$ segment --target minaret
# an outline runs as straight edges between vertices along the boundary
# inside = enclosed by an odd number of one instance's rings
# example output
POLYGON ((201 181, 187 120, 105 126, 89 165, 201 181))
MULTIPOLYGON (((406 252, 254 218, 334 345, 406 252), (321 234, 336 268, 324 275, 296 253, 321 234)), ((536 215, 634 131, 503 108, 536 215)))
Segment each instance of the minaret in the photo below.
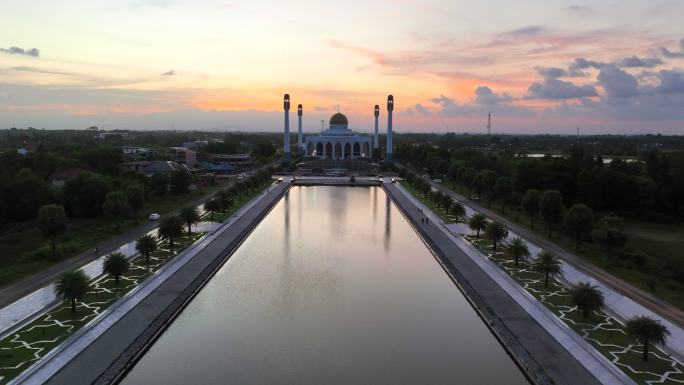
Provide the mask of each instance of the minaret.
POLYGON ((303 111, 302 104, 298 104, 298 144, 297 148, 299 153, 303 153, 303 147, 302 126, 302 115, 303 111))
POLYGON ((387 100, 387 109, 388 113, 387 122, 387 131, 386 146, 386 150, 385 163, 393 163, 393 146, 392 141, 393 137, 392 130, 392 112, 394 108, 394 100, 392 95, 388 95, 387 100))
POLYGON ((378 134, 378 125, 379 109, 379 105, 375 105, 374 109, 375 125, 374 132, 373 149, 378 149, 379 145, 378 134))
POLYGON ((289 121, 290 98, 289 94, 285 94, 284 97, 284 148, 283 163, 289 163, 291 159, 290 144, 289 121))

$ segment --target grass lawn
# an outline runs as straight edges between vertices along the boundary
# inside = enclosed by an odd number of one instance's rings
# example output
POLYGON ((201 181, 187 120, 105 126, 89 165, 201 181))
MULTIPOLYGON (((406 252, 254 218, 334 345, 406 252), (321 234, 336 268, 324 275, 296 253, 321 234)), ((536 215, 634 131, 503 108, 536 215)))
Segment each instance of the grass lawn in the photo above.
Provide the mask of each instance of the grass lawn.
POLYGON ((213 216, 208 213, 203 216, 203 219, 207 219, 213 221, 222 223, 229 218, 244 205, 260 194, 269 186, 273 183, 273 180, 268 180, 268 181, 247 192, 243 193, 240 197, 234 200, 232 207, 224 212, 216 212, 213 216))
POLYGON ((404 182, 400 185, 412 194, 412 195, 416 197, 424 204, 428 207, 436 214, 446 223, 456 223, 461 221, 459 217, 452 215, 451 212, 447 213, 443 207, 439 207, 431 200, 426 197, 422 194, 417 191, 409 182, 404 182))
POLYGON ((185 234, 174 241, 174 249, 169 249, 167 241, 159 243, 159 249, 150 255, 150 264, 146 264, 145 257, 138 257, 132 261, 130 269, 122 278, 118 286, 112 277, 107 277, 91 282, 91 288, 83 299, 77 303, 77 313, 72 313, 70 303, 65 302, 0 341, 0 384, 5 384, 18 375, 84 325, 100 314, 120 298, 130 291, 203 235, 202 233, 194 233, 190 235, 185 234))
MULTIPOLYGON (((62 256, 58 259, 37 255, 36 251, 40 249, 47 251, 48 245, 37 228, 31 223, 14 224, 3 228, 0 237, 0 287, 4 287, 25 277, 47 268, 62 259, 67 259, 93 247, 98 243, 136 226, 132 218, 123 222, 118 234, 111 219, 103 216, 96 218, 68 218, 67 229, 58 246, 62 256)), ((226 186, 226 185, 205 187, 201 190, 178 195, 168 194, 162 197, 151 197, 145 203, 139 214, 139 223, 146 222, 149 214, 155 212, 163 214, 188 204, 226 186)))
POLYGON ((644 384, 648 381, 663 381, 657 383, 670 384, 676 384, 683 376, 680 372, 684 372, 684 365, 675 361, 665 353, 652 347, 649 356, 649 362, 642 362, 641 357, 641 346, 635 346, 633 340, 626 335, 624 326, 603 311, 593 313, 585 319, 570 301, 566 287, 556 280, 550 280, 548 289, 544 285, 543 275, 531 270, 529 262, 521 261, 517 268, 511 259, 504 256, 501 252, 493 253, 490 242, 470 236, 463 237, 493 261, 527 291, 543 304, 578 334, 584 338, 597 350, 613 362, 637 383, 644 384))
MULTIPOLYGON (((575 239, 559 231, 563 225, 557 225, 552 234, 551 241, 581 257, 599 267, 639 288, 649 292, 681 309, 684 309, 684 223, 665 224, 639 221, 632 219, 624 219, 627 242, 624 248, 618 251, 608 251, 596 243, 584 243, 577 248, 575 239)), ((485 200, 481 204, 523 227, 531 230, 529 217, 517 207, 510 205, 506 207, 506 214, 502 215, 500 204, 493 202, 489 204, 485 200)), ((548 239, 547 229, 541 220, 537 217, 533 231, 540 236, 548 239)), ((465 196, 467 190, 460 185, 451 189, 465 196)), ((415 191, 410 191, 415 195, 415 191)))

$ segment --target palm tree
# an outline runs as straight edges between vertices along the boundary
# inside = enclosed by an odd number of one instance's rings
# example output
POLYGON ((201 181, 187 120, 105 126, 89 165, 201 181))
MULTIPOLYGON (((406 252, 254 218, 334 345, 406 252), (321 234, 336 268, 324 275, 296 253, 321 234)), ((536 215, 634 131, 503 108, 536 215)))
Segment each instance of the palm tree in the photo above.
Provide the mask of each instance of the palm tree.
POLYGON ((149 265, 149 261, 150 253, 155 251, 157 248, 157 241, 153 236, 149 234, 145 234, 139 238, 136 243, 136 250, 140 253, 145 255, 146 261, 146 265, 149 265))
POLYGON ((469 219, 468 223, 469 227, 472 231, 476 231, 476 238, 479 239, 480 231, 482 231, 486 228, 487 224, 487 218, 483 214, 477 213, 476 213, 469 219))
POLYGON ((538 255, 536 260, 533 265, 533 270, 545 275, 545 288, 548 288, 549 277, 561 276, 562 272, 562 265, 561 261, 557 258, 555 254, 549 251, 541 251, 538 255))
POLYGON ((64 301, 71 300, 71 309, 72 313, 76 313, 76 301, 83 299, 89 288, 89 279, 83 271, 79 270, 64 273, 57 282, 55 287, 55 291, 58 296, 62 297, 64 301))
POLYGON ((115 252, 108 255, 105 260, 103 266, 103 272, 107 274, 115 279, 115 286, 119 284, 120 277, 128 271, 130 266, 130 263, 122 253, 115 252))
POLYGON ((182 235, 183 227, 183 220, 177 216, 171 216, 162 219, 158 229, 158 237, 164 239, 168 239, 170 248, 174 247, 173 239, 178 236, 182 235))
POLYGON ((214 220, 215 212, 219 210, 221 210, 222 205, 221 203, 218 199, 214 198, 213 199, 209 199, 204 205, 204 209, 209 212, 210 212, 212 221, 214 220))
POLYGON ((196 208, 192 206, 183 207, 180 211, 179 216, 183 221, 186 225, 188 229, 188 235, 192 234, 191 233, 191 225, 196 223, 200 221, 200 216, 196 208))
POLYGON ((627 333, 630 337, 634 338, 637 343, 643 344, 642 359, 643 363, 648 361, 649 344, 664 345, 667 338, 670 334, 669 330, 657 320, 651 318, 646 316, 638 316, 627 321, 625 325, 627 333))
POLYGON ((493 252, 497 252, 496 251, 497 244, 502 242, 506 237, 508 232, 506 228, 501 223, 497 222, 491 222, 486 225, 485 232, 486 237, 492 241, 493 252))
POLYGON ((573 304, 582 312, 583 318, 588 318, 591 312, 600 310, 605 306, 603 294, 597 287, 592 285, 588 282, 581 282, 568 290, 573 304))
POLYGON ((507 256, 511 257, 515 261, 515 265, 517 268, 520 259, 525 260, 530 256, 530 252, 528 248, 526 243, 520 238, 516 237, 507 246, 505 251, 507 256))

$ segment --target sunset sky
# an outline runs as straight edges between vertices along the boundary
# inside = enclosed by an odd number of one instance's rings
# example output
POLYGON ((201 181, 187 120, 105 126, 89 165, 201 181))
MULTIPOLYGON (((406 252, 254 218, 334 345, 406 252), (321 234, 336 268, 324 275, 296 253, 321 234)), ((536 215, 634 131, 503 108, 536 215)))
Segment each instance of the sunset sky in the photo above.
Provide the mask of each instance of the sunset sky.
POLYGON ((351 128, 366 132, 372 128, 372 105, 381 104, 381 119, 384 124, 386 95, 395 95, 395 131, 484 132, 487 112, 493 113, 493 131, 511 133, 574 133, 578 125, 584 133, 645 133, 684 134, 684 1, 602 0, 575 2, 546 0, 506 1, 502 0, 292 1, 71 0, 65 1, 3 0, 0 15, 0 128, 32 126, 49 129, 99 127, 109 129, 178 129, 275 131, 282 128, 282 93, 289 92, 293 105, 303 103, 305 131, 314 131, 338 109, 349 116, 351 128))

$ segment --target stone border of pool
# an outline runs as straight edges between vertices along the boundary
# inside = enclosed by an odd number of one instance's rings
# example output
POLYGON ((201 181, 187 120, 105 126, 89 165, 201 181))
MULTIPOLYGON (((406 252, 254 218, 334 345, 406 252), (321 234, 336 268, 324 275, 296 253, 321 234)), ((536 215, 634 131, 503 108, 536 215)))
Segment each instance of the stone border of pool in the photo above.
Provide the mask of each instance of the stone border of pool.
POLYGON ((152 287, 146 292, 138 291, 137 298, 127 297, 117 306, 121 311, 102 320, 101 324, 90 328, 88 336, 72 342, 73 347, 36 368, 12 383, 54 383, 63 384, 86 383, 110 383, 117 380, 122 371, 134 364, 133 360, 139 357, 152 342, 155 337, 160 334, 167 323, 161 322, 164 317, 174 317, 189 299, 183 296, 193 295, 191 286, 198 290, 214 270, 228 259, 232 252, 276 204, 290 187, 290 183, 283 183, 271 187, 249 202, 228 221, 194 248, 194 253, 184 253, 170 263, 178 266, 165 266, 166 270, 151 277, 144 285, 152 287))
MULTIPOLYGON (((443 249, 445 245, 441 245, 427 231, 425 227, 420 225, 405 205, 412 205, 417 213, 419 209, 408 198, 403 196, 396 185, 384 184, 383 188, 403 215, 414 229, 483 320, 532 383, 540 385, 557 384, 601 384, 598 380, 565 349, 554 337, 549 334, 518 304, 502 289, 492 281, 501 294, 489 290, 488 299, 485 299, 480 291, 488 289, 482 286, 477 290, 462 270, 467 269, 467 265, 473 262, 455 245, 451 245, 464 255, 461 261, 451 259, 443 249), (527 330, 530 338, 524 338, 538 344, 536 355, 530 352, 506 323, 516 323, 516 331, 527 330), (491 305, 496 306, 499 311, 508 307, 505 322, 491 305), (551 355, 562 355, 564 360, 548 359, 551 355), (549 374, 549 366, 553 366, 553 374, 549 374), (544 366, 538 360, 545 359, 544 366)), ((477 268, 465 273, 472 275, 480 272, 485 280, 491 280, 478 266, 477 268)), ((483 286, 483 282, 479 281, 475 283, 483 286)), ((434 222, 431 227, 438 226, 434 222)))

